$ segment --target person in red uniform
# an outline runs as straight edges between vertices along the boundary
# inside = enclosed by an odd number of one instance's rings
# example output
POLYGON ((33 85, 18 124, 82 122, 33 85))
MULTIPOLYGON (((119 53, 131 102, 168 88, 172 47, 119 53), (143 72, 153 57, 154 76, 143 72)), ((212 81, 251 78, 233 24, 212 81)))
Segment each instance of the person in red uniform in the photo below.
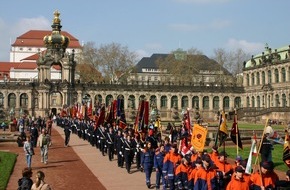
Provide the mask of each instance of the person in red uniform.
POLYGON ((273 189, 275 188, 275 184, 279 179, 278 175, 273 171, 274 169, 274 163, 271 161, 264 161, 260 163, 261 173, 257 172, 253 173, 251 176, 251 181, 254 183, 251 185, 251 189, 256 190, 264 190, 273 189))
POLYGON ((174 172, 178 163, 180 163, 181 159, 181 157, 178 153, 178 150, 177 145, 178 144, 174 143, 171 148, 171 151, 168 153, 166 155, 164 159, 163 169, 162 170, 165 180, 168 180, 168 184, 169 184, 171 190, 174 190, 175 188, 174 182, 175 178, 175 174, 174 172))
POLYGON ((218 174, 220 173, 223 175, 221 176, 220 177, 220 187, 221 189, 225 189, 227 185, 231 179, 231 177, 233 173, 233 169, 231 165, 227 162, 227 158, 228 154, 224 151, 221 151, 219 154, 218 161, 214 163, 216 165, 218 169, 217 170, 218 174))
POLYGON ((243 176, 245 171, 242 166, 237 166, 235 169, 235 174, 234 172, 233 177, 229 183, 226 188, 226 190, 249 190, 249 186, 250 186, 249 182, 245 180, 243 176))

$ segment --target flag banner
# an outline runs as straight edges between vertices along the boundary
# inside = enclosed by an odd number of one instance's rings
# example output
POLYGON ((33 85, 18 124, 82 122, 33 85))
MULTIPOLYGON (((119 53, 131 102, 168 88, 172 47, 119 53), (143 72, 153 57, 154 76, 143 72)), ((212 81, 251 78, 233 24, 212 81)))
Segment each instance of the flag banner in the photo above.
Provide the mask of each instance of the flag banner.
POLYGON ((265 134, 268 134, 267 138, 268 140, 274 142, 272 143, 284 145, 284 140, 271 126, 267 126, 265 129, 265 134))
POLYGON ((140 128, 140 123, 142 120, 143 115, 144 101, 143 101, 139 102, 139 104, 137 114, 135 120, 135 131, 141 132, 139 131, 141 131, 140 128))
POLYGON ((250 174, 252 173, 252 165, 253 155, 257 155, 257 141, 254 139, 252 139, 252 142, 250 151, 246 167, 245 172, 245 173, 250 174))
POLYGON ((115 100, 112 102, 113 106, 112 108, 114 108, 110 111, 112 111, 112 117, 110 123, 112 123, 112 121, 117 119, 117 115, 118 105, 118 100, 115 100))
POLYGON ((290 140, 288 130, 285 130, 285 139, 284 143, 283 156, 283 160, 284 162, 288 167, 290 170, 290 140))
POLYGON ((226 119, 224 111, 223 111, 220 118, 220 122, 218 134, 220 144, 218 145, 220 146, 224 143, 228 136, 228 132, 226 123, 226 119))
POLYGON ((183 117, 184 121, 184 124, 189 134, 191 134, 191 124, 190 113, 188 109, 187 110, 185 114, 184 115, 184 119, 183 117))
POLYGON ((126 121, 124 121, 120 119, 119 122, 119 126, 121 129, 125 129, 127 126, 126 121))
POLYGON ((100 111, 100 113, 98 117, 96 119, 96 123, 95 130, 97 128, 104 123, 105 118, 105 114, 106 110, 105 112, 105 107, 103 106, 100 111))
POLYGON ((87 104, 87 116, 90 117, 92 116, 92 105, 91 101, 88 101, 87 104))
POLYGON ((237 145, 242 149, 243 149, 242 142, 240 136, 238 125, 237 120, 237 115, 235 114, 234 120, 233 122, 230 136, 233 142, 237 145))
POLYGON ((203 151, 206 141, 207 134, 208 130, 206 127, 201 126, 198 124, 194 124, 192 131, 191 141, 191 145, 195 148, 196 151, 203 151))
POLYGON ((145 124, 143 125, 148 126, 149 122, 149 102, 148 101, 144 101, 144 114, 143 115, 144 119, 143 117, 144 123, 145 124))

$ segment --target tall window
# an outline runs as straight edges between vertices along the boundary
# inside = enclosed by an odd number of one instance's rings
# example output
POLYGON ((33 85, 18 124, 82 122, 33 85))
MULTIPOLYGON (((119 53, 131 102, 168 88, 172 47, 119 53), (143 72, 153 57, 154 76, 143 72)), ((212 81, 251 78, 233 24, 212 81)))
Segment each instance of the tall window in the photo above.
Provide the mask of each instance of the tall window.
POLYGON ((268 84, 271 84, 272 81, 272 77, 271 70, 268 70, 268 84))
POLYGON ((96 97, 95 101, 100 104, 103 102, 102 97, 99 93, 96 97))
POLYGON ((9 94, 8 99, 8 107, 13 108, 17 107, 16 106, 16 95, 14 93, 10 93, 12 94, 9 94))
POLYGON ((257 96, 257 107, 261 107, 261 105, 260 96, 257 96))
POLYGON ((248 73, 246 77, 248 78, 246 78, 247 84, 247 86, 250 86, 250 78, 248 73))
POLYGON ((265 77, 265 72, 263 70, 262 75, 262 85, 265 85, 266 82, 265 77))
POLYGON ((236 108, 240 108, 241 106, 241 98, 240 97, 236 97, 234 101, 234 105, 235 103, 234 107, 236 108))
POLYGON ((111 95, 107 95, 106 98, 106 106, 109 106, 113 100, 113 96, 111 95))
POLYGON ((230 101, 228 96, 226 96, 225 98, 224 96, 223 103, 223 108, 225 109, 229 109, 229 103, 230 101))
POLYGON ((260 73, 258 71, 256 74, 257 85, 260 85, 260 73))
POLYGON ((161 96, 161 108, 167 108, 167 96, 161 96))
POLYGON ((254 86, 255 84, 255 76, 253 72, 251 75, 251 85, 254 86))
POLYGON ((278 83, 279 81, 279 73, 278 69, 275 69, 275 83, 278 83))
POLYGON ((136 108, 135 103, 135 96, 134 95, 130 95, 128 99, 128 108, 136 109, 134 108, 136 108))
POLYGON ((216 95, 213 99, 213 109, 219 109, 219 97, 217 96, 216 95))
POLYGON ((275 105, 276 107, 280 107, 279 95, 277 93, 275 96, 275 105))
POLYGON ((255 106, 255 97, 253 95, 251 99, 252 99, 252 106, 250 106, 254 108, 255 106))
POLYGON ((188 97, 187 96, 183 96, 182 99, 182 103, 181 101, 182 105, 182 108, 188 108, 188 97))
POLYGON ((282 94, 282 107, 287 107, 287 103, 286 96, 285 94, 282 94))
POLYGON ((199 97, 198 96, 194 96, 192 99, 192 107, 195 108, 199 108, 199 97))
POLYGON ((0 107, 4 106, 4 97, 3 93, 0 92, 0 107))
POLYGON ((286 73, 285 68, 283 68, 281 69, 282 75, 282 82, 286 82, 286 73))
POLYGON ((21 94, 20 97, 20 107, 28 107, 28 96, 25 92, 24 94, 21 94))
POLYGON ((203 109, 209 109, 209 98, 210 97, 207 96, 203 97, 203 109))
POLYGON ((246 100, 247 102, 246 103, 247 107, 250 107, 250 98, 248 96, 246 100))
POLYGON ((150 106, 157 106, 157 99, 155 95, 152 95, 150 98, 150 106))
POLYGON ((178 108, 178 97, 176 96, 172 96, 171 101, 171 108, 178 108))

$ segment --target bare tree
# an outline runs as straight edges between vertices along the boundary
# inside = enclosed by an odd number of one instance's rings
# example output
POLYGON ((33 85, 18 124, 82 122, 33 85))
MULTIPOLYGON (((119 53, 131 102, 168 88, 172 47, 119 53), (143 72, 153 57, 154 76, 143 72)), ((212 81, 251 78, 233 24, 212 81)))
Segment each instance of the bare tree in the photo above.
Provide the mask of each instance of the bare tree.
POLYGON ((129 51, 127 47, 124 47, 117 43, 113 43, 106 45, 102 45, 97 48, 94 42, 87 42, 83 47, 81 55, 79 61, 81 66, 78 67, 80 75, 82 81, 96 81, 94 82, 103 81, 109 81, 112 83, 119 83, 121 77, 125 77, 131 69, 132 69, 136 62, 136 54, 129 51))

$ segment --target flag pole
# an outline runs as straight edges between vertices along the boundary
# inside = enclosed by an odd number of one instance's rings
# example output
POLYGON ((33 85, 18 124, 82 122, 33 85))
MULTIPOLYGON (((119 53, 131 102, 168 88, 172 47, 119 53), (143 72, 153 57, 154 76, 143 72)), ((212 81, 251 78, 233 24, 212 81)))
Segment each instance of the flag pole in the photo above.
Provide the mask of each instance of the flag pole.
POLYGON ((239 145, 238 141, 239 142, 238 127, 238 123, 237 118, 238 120, 236 110, 235 108, 235 117, 234 115, 236 124, 235 132, 236 134, 236 142, 237 156, 239 155, 239 148, 238 143, 239 145))
POLYGON ((260 140, 257 152, 258 156, 256 157, 255 164, 254 164, 256 168, 256 165, 258 161, 260 151, 263 141, 263 140, 265 133, 265 128, 267 127, 268 123, 268 119, 267 117, 266 121, 262 135, 261 140, 260 140))
POLYGON ((221 122, 222 118, 221 120, 222 114, 220 113, 219 119, 219 123, 216 135, 215 140, 215 146, 217 146, 219 133, 221 122))

